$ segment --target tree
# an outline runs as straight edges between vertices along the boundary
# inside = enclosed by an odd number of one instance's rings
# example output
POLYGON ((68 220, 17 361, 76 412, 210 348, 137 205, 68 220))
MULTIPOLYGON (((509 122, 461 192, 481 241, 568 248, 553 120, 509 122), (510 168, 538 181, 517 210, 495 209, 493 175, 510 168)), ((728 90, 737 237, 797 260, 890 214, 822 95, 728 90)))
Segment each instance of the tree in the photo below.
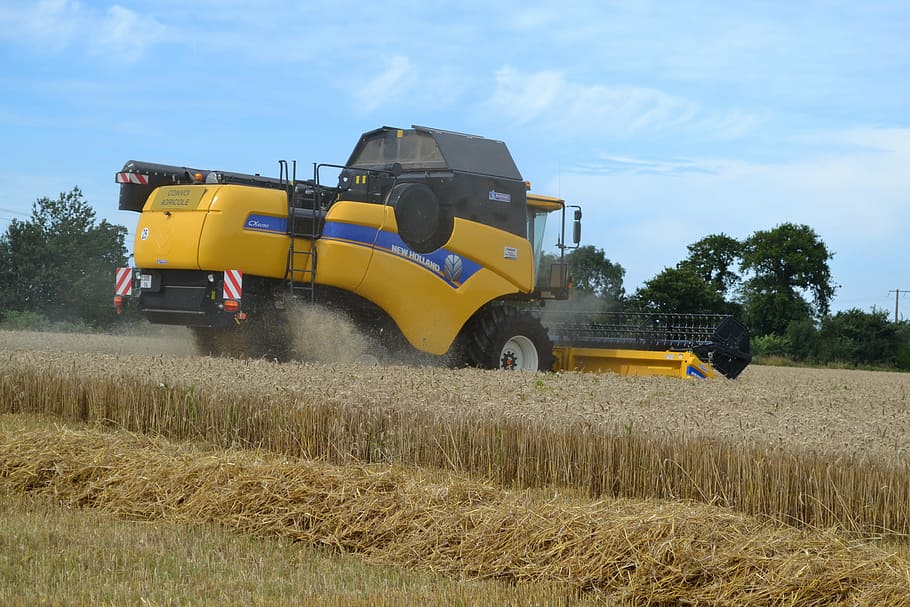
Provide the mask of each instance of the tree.
POLYGON ((786 354, 792 359, 798 361, 817 361, 820 337, 818 329, 815 322, 808 318, 805 319, 792 321, 788 324, 784 336, 787 345, 786 354))
POLYGON ((820 343, 821 357, 824 362, 844 362, 861 365, 875 364, 891 366, 896 365, 902 345, 897 325, 888 321, 888 311, 874 309, 869 313, 853 308, 827 317, 822 321, 819 339, 820 343))
POLYGON ((778 286, 775 282, 756 277, 745 282, 742 296, 743 300, 744 320, 753 335, 765 335, 772 334, 783 336, 791 322, 809 320, 813 319, 813 312, 809 303, 796 292, 779 290, 778 286))
POLYGON ((745 282, 743 293, 747 321, 754 333, 759 335, 771 333, 783 335, 791 321, 812 318, 820 319, 827 314, 836 288, 832 281, 828 262, 833 256, 812 228, 806 225, 784 223, 770 230, 757 231, 743 242, 741 270, 753 272, 753 277, 745 282), (812 295, 811 304, 803 296, 803 292, 812 295))
POLYGON ((666 268, 655 277, 645 282, 643 287, 639 288, 633 296, 633 300, 643 309, 658 312, 681 313, 728 313, 728 306, 721 294, 689 265, 681 264, 676 268, 666 268))
POLYGON ((620 264, 612 262, 606 257, 604 251, 591 245, 572 250, 566 257, 569 267, 569 272, 575 289, 615 302, 621 302, 625 297, 625 291, 623 285, 625 270, 620 264))
POLYGON ((898 344, 896 355, 896 368, 903 370, 910 370, 910 321, 902 321, 898 323, 895 323, 895 327, 898 344))
POLYGON ((77 186, 69 192, 60 194, 56 201, 43 196, 34 203, 31 218, 25 221, 13 220, 4 235, 0 237, 0 310, 32 311, 40 313, 52 320, 83 321, 92 324, 109 324, 115 317, 111 302, 115 267, 126 264, 125 228, 105 221, 96 222, 94 212, 77 186))
POLYGON ((739 240, 722 233, 707 236, 692 244, 688 245, 689 256, 679 265, 689 267, 705 282, 724 298, 740 283, 740 276, 733 269, 740 261, 744 245, 739 240))

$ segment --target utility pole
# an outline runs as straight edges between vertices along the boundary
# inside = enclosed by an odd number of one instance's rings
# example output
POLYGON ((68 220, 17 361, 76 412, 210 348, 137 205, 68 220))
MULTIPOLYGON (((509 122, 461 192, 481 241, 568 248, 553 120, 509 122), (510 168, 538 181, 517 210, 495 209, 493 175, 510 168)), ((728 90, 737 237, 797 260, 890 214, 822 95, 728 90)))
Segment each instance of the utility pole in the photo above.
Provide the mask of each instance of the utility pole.
POLYGON ((895 317, 894 321, 895 323, 899 322, 899 298, 902 293, 907 294, 910 290, 906 289, 896 289, 894 290, 889 290, 889 294, 891 293, 895 293, 895 317))

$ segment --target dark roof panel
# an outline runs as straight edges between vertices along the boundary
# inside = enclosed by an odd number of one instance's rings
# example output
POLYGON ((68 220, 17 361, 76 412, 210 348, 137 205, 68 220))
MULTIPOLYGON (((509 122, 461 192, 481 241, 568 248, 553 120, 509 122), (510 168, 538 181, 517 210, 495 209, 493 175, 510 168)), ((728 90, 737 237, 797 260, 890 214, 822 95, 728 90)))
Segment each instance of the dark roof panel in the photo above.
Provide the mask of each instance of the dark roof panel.
POLYGON ((521 175, 504 142, 476 136, 417 126, 413 126, 414 130, 426 132, 434 138, 448 166, 452 170, 501 177, 509 179, 522 180, 521 175))

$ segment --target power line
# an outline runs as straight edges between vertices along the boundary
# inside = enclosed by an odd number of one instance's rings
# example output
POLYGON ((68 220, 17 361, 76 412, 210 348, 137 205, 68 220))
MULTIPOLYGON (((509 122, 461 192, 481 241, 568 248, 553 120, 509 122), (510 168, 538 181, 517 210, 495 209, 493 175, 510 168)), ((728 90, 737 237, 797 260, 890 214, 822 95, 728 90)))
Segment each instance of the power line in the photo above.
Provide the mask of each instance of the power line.
POLYGON ((889 290, 889 294, 891 293, 895 293, 895 316, 894 321, 895 323, 899 322, 899 299, 901 294, 907 294, 910 290, 906 289, 897 289, 893 290, 889 290))

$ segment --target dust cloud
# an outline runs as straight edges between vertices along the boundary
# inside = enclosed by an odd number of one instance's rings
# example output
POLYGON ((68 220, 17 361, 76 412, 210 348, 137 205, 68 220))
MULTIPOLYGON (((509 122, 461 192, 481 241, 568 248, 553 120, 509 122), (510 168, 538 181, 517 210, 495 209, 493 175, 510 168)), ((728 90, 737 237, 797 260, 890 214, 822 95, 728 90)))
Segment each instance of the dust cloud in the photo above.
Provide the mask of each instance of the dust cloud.
POLYGON ((284 341, 284 354, 276 357, 264 354, 264 358, 330 364, 437 366, 445 364, 445 359, 418 352, 403 340, 394 347, 360 330, 355 322, 344 313, 317 304, 288 302, 277 324, 253 327, 255 331, 236 331, 229 327, 212 335, 209 351, 201 344, 191 328, 180 326, 153 325, 144 321, 118 334, 84 333, 64 333, 22 330, 0 330, 0 351, 42 351, 88 353, 102 353, 120 355, 138 354, 169 357, 187 357, 213 355, 240 358, 255 357, 263 334, 276 345, 284 341))
POLYGON ((345 314, 314 304, 295 304, 287 309, 291 355, 295 358, 305 362, 339 363, 364 362, 368 364, 378 360, 372 340, 358 330, 354 323, 345 314))

